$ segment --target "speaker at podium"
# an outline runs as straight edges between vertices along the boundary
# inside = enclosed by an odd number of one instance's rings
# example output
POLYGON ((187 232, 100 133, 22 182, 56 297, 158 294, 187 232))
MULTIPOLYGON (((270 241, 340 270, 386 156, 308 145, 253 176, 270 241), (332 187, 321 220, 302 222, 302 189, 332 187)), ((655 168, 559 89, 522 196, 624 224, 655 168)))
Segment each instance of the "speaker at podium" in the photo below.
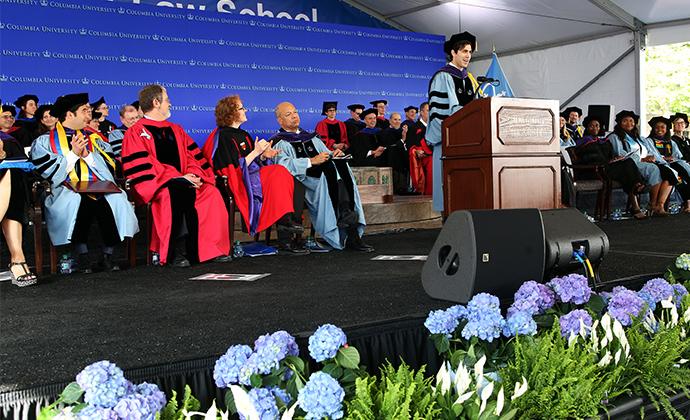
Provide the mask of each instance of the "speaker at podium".
POLYGON ((609 242, 605 233, 575 209, 540 210, 536 209, 508 209, 500 210, 454 211, 447 219, 427 259, 422 271, 422 283, 426 292, 433 298, 466 304, 476 294, 484 292, 493 294, 502 300, 512 299, 515 292, 524 281, 533 280, 542 282, 556 275, 577 271, 583 267, 573 255, 574 251, 582 249, 596 269, 608 251, 609 242))

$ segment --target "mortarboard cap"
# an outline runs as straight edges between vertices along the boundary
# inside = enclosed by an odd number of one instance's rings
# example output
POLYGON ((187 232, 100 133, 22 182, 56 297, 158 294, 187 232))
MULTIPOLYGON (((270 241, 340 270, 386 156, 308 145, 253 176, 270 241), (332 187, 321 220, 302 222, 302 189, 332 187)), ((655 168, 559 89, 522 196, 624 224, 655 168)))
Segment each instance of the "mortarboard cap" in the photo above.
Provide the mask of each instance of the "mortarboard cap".
POLYGON ((137 100, 133 102, 132 101, 131 106, 132 106, 136 108, 138 111, 140 108, 140 104, 139 100, 137 100))
POLYGON ((669 117, 669 120, 672 122, 676 121, 677 119, 681 119, 685 121, 686 126, 690 124, 688 120, 688 116, 686 113, 682 113, 678 112, 669 117))
POLYGON ((663 122, 667 127, 667 129, 670 129, 671 125, 671 120, 666 118, 662 116, 658 116, 651 118, 647 123, 651 126, 649 127, 655 128, 656 124, 660 122, 663 122))
POLYGON ((322 114, 320 115, 326 115, 326 111, 331 108, 333 108, 337 109, 337 101, 324 101, 323 103, 322 114))
POLYGON ((636 126, 639 121, 639 115, 635 114, 633 111, 627 110, 623 110, 616 114, 615 120, 618 124, 619 123, 626 117, 632 117, 635 122, 636 126))
POLYGON ((43 115, 46 111, 49 111, 51 116, 55 116, 52 114, 53 106, 53 105, 46 104, 38 107, 37 112, 36 110, 35 116, 36 120, 38 120, 42 119, 43 115))
POLYGON ((90 104, 93 109, 97 109, 100 106, 105 103, 105 100, 103 96, 102 96, 95 102, 90 104))
POLYGON ((413 109, 416 111, 419 111, 418 107, 414 106, 407 106, 409 107, 405 107, 404 110, 406 112, 408 112, 413 109))
POLYGON ((370 102, 371 105, 376 106, 380 103, 384 103, 382 104, 387 105, 388 103, 388 101, 383 99, 378 99, 380 100, 375 100, 370 102))
POLYGON ((583 121, 583 126, 586 128, 589 124, 590 122, 595 121, 599 122, 600 126, 603 126, 603 123, 602 118, 596 115, 589 115, 585 117, 583 121))
POLYGON ((12 116, 16 116, 16 109, 14 106, 10 105, 2 105, 2 113, 9 112, 10 112, 12 116))
POLYGON ((75 107, 90 103, 89 101, 88 93, 78 93, 76 94, 70 94, 61 96, 57 98, 53 106, 53 110, 50 114, 59 119, 64 119, 67 112, 75 107))
POLYGON ((467 41, 471 46, 473 52, 475 52, 477 49, 476 37, 469 32, 465 31, 465 32, 455 34, 450 37, 444 44, 444 51, 447 55, 451 55, 451 51, 453 47, 459 42, 463 41, 467 41))
POLYGON ((358 108, 359 109, 363 110, 365 109, 365 105, 361 104, 352 104, 347 106, 347 108, 351 111, 356 112, 358 108))
POLYGON ((367 115, 372 114, 373 114, 376 116, 378 116, 378 110, 374 108, 370 108, 365 110, 360 113, 360 118, 364 119, 367 115))
POLYGON ((567 120, 571 112, 577 112, 579 117, 580 117, 584 114, 583 113, 582 109, 578 107, 573 106, 565 109, 562 114, 567 120))
POLYGON ((37 105, 38 103, 38 97, 35 95, 31 94, 27 94, 19 97, 14 103, 16 107, 20 108, 26 105, 26 104, 29 100, 33 100, 37 105))

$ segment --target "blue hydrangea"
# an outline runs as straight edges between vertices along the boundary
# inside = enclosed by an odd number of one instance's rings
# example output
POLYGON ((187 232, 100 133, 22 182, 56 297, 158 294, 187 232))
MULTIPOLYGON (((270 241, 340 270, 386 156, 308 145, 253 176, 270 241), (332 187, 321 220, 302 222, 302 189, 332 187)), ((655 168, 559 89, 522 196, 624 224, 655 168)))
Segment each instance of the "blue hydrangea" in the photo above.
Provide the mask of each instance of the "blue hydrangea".
POLYGON ((122 370, 112 363, 108 361, 101 361, 92 364, 86 367, 77 375, 76 380, 79 385, 84 392, 84 401, 89 404, 95 407, 110 408, 114 407, 120 399, 129 392, 131 385, 124 377, 122 370))
POLYGON ((562 336, 567 337, 579 334, 580 330, 580 320, 587 328, 587 335, 589 335, 593 321, 591 316, 586 310, 576 309, 567 314, 564 315, 559 318, 560 327, 562 336))
POLYGON ((552 288, 559 300, 564 303, 573 303, 577 305, 587 303, 591 297, 592 291, 588 284, 587 278, 578 274, 571 274, 566 276, 553 278, 547 285, 552 288))
POLYGON ((459 323, 459 319, 452 313, 444 310, 438 310, 430 312, 424 324, 427 329, 433 334, 443 334, 450 338, 453 332, 457 327, 459 323))
POLYGON ((139 394, 131 394, 119 400, 119 401, 113 409, 117 414, 118 418, 122 419, 141 420, 154 420, 157 412, 161 409, 149 401, 149 397, 139 394))
POLYGON ((238 382, 243 385, 249 386, 251 382, 251 375, 259 373, 258 363, 259 359, 259 355, 256 353, 252 353, 249 357, 244 365, 240 366, 238 374, 238 382))
POLYGON ((508 316, 505 324, 503 328, 503 336, 510 337, 517 335, 534 335, 537 331, 537 325, 530 313, 526 312, 517 311, 508 316))
POLYGON ((674 295, 674 300, 676 303, 676 305, 679 309, 681 306, 682 300, 684 296, 688 294, 688 291, 683 285, 679 284, 673 284, 672 287, 673 287, 674 295))
POLYGON ((528 281, 523 283, 514 296, 514 303, 508 313, 517 312, 526 312, 532 315, 539 314, 552 307, 556 301, 555 292, 545 285, 534 281, 528 281))
MULTIPOLYGON (((253 388, 248 393, 254 407, 259 415, 259 420, 275 420, 280 417, 278 408, 273 394, 269 389, 263 388, 253 388)), ((240 419, 243 420, 247 418, 240 414, 240 419)))
POLYGON ((284 345, 289 356, 299 356, 299 348, 294 337, 284 330, 280 330, 275 332, 271 335, 273 339, 279 342, 284 345))
POLYGON ((622 325, 627 326, 631 325, 633 319, 641 315, 647 306, 646 302, 634 292, 621 286, 614 288, 608 303, 608 312, 611 317, 619 321, 622 325))
POLYGON ((647 304, 650 311, 654 311, 656 308, 656 304, 657 302, 653 295, 648 291, 646 290, 641 290, 637 292, 637 295, 644 300, 647 304))
POLYGON ((328 374, 323 372, 317 372, 311 375, 307 383, 299 392, 297 401, 299 405, 307 414, 305 420, 319 420, 325 417, 335 420, 343 417, 343 409, 342 405, 345 394, 344 390, 336 380, 328 374))
POLYGON ((464 306, 460 305, 455 305, 446 309, 446 313, 447 312, 458 319, 459 320, 465 319, 467 315, 467 310, 464 306))
POLYGON ((164 393, 159 389, 157 385, 144 382, 140 384, 133 387, 135 393, 145 398, 147 403, 151 409, 154 413, 159 411, 165 406, 166 402, 166 398, 164 393))
POLYGON ((292 398, 288 392, 280 388, 276 387, 269 387, 268 389, 272 392, 274 397, 275 397, 276 401, 281 400, 284 405, 288 406, 292 403, 292 398))
POLYGON ((500 309, 500 303, 497 297, 486 293, 481 293, 474 296, 467 304, 467 323, 463 329, 461 334, 465 339, 469 339, 474 336, 487 341, 491 342, 496 338, 500 337, 506 320, 502 317, 500 309))
POLYGON ((256 365, 257 371, 262 374, 269 374, 271 370, 278 367, 280 362, 288 355, 296 356, 299 355, 299 349, 294 338, 285 331, 278 331, 272 334, 267 334, 259 337, 255 342, 254 351, 256 356, 253 361, 256 365))
POLYGON ((249 357, 252 353, 252 349, 246 345, 235 345, 228 348, 227 352, 218 359, 215 363, 213 375, 217 387, 221 388, 225 388, 232 384, 240 383, 240 369, 246 364, 249 357))
POLYGON ((311 356, 315 361, 320 362, 336 357, 338 350, 348 342, 345 334, 342 329, 330 324, 324 324, 317 329, 313 335, 309 337, 309 343, 308 348, 311 356))
POLYGON ((76 418, 79 420, 120 420, 118 414, 111 408, 104 408, 92 406, 87 406, 76 414, 76 418))
POLYGON ((655 278, 647 281, 640 291, 647 293, 651 296, 654 301, 654 303, 658 303, 669 298, 673 297, 674 293, 673 287, 665 280, 661 278, 655 278))

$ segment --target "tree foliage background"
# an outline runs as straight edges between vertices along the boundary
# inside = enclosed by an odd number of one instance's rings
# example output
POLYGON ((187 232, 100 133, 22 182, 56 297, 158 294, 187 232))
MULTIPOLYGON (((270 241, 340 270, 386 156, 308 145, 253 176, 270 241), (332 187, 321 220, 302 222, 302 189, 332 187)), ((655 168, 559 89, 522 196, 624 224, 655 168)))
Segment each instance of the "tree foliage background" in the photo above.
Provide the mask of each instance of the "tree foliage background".
POLYGON ((647 116, 641 123, 646 125, 646 121, 657 115, 668 116, 676 112, 682 112, 690 114, 690 42, 650 47, 646 48, 646 89, 645 93, 647 106, 647 116))

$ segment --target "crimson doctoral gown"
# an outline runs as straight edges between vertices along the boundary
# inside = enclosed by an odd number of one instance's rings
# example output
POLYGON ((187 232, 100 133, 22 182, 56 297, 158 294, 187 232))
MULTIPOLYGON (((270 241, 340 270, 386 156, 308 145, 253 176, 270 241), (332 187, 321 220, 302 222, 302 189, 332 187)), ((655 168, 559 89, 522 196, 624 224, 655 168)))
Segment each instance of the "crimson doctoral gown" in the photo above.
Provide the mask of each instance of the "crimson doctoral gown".
POLYGON ((223 255, 228 255, 230 247, 228 225, 228 214, 220 192, 215 185, 215 177, 210 165, 204 157, 202 152, 192 138, 188 136, 181 126, 167 121, 155 121, 147 118, 143 118, 126 131, 122 146, 122 161, 125 175, 130 181, 130 185, 141 203, 152 203, 153 223, 151 238, 151 249, 159 254, 161 263, 166 263, 170 242, 172 215, 171 200, 169 192, 165 185, 170 181, 189 173, 197 175, 203 180, 203 184, 196 192, 195 206, 198 222, 197 226, 187 226, 190 234, 198 235, 198 260, 202 262, 223 255), (171 132, 177 144, 177 150, 166 152, 176 153, 179 160, 179 169, 169 164, 162 163, 158 158, 156 138, 171 132))

